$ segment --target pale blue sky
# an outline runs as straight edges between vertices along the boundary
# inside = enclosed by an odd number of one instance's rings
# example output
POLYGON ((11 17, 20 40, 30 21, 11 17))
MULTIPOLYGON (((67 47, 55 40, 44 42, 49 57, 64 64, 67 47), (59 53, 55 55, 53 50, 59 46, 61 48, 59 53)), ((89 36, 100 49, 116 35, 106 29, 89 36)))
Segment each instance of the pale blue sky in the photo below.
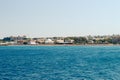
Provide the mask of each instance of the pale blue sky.
POLYGON ((84 35, 82 36, 89 35, 103 35, 116 34, 120 34, 120 0, 0 0, 0 38, 4 36, 19 35, 26 35, 31 37, 54 36, 79 36, 84 35))

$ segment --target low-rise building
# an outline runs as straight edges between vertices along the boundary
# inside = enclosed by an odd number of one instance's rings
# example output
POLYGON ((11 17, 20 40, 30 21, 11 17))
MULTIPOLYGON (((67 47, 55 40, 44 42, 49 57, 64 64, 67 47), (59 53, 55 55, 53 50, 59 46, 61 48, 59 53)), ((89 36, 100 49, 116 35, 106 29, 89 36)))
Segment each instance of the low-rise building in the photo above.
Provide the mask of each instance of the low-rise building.
POLYGON ((68 39, 63 41, 65 42, 63 43, 68 44, 73 44, 74 40, 68 39))
POLYGON ((45 42, 45 38, 40 38, 35 41, 39 44, 44 44, 45 42))
POLYGON ((30 40, 29 42, 28 40, 28 45, 36 45, 36 43, 37 45, 36 40, 30 40))
POLYGON ((56 40, 56 43, 59 44, 64 44, 64 40, 60 39, 61 40, 56 40))
POLYGON ((53 44, 55 42, 51 39, 46 39, 45 42, 45 44, 53 44))

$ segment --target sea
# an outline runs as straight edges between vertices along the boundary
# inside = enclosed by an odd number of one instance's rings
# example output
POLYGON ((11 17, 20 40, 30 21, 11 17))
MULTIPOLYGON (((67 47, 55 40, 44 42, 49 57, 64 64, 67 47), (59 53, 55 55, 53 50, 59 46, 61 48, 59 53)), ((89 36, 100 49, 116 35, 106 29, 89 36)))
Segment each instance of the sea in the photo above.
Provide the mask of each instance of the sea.
POLYGON ((0 80, 120 80, 120 46, 0 46, 0 80))

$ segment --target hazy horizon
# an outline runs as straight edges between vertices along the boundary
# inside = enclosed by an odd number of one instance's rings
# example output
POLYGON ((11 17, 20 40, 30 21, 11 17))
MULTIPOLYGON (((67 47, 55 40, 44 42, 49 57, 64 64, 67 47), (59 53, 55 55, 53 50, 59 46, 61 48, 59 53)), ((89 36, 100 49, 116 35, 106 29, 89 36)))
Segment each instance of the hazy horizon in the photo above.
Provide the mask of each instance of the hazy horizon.
POLYGON ((95 0, 49 0, 4 0, 0 0, 0 38, 7 37, 5 36, 10 36, 25 35, 31 37, 45 37, 52 36, 50 37, 57 36, 77 36, 96 35, 105 35, 120 34, 119 30, 120 28, 120 23, 119 25, 120 17, 120 9, 119 11, 120 5, 119 6, 120 2, 119 0, 99 0, 101 1, 95 0))

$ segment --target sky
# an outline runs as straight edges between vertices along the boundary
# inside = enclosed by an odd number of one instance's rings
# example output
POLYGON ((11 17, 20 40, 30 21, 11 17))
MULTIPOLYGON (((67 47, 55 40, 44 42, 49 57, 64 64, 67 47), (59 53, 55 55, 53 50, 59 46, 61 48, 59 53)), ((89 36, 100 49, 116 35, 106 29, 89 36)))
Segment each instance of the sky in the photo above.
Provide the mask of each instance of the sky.
POLYGON ((96 35, 105 35, 120 34, 120 0, 0 0, 0 38, 7 37, 5 36, 10 36, 25 35, 31 37, 39 37, 58 36, 77 36, 96 35))

